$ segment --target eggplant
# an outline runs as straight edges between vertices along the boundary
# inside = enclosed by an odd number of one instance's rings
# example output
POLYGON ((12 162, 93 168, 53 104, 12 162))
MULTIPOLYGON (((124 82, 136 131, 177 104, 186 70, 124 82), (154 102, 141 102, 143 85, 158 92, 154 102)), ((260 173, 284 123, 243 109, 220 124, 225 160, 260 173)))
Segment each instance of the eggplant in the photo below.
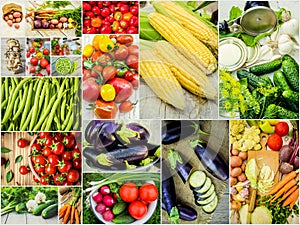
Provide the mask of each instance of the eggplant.
POLYGON ((145 143, 143 144, 147 147, 148 151, 148 156, 154 156, 155 152, 156 154, 157 149, 161 147, 160 145, 153 144, 149 143, 145 143))
POLYGON ((200 160, 205 169, 215 177, 223 181, 227 180, 229 177, 229 168, 228 164, 221 156, 218 152, 216 152, 208 146, 207 147, 207 143, 203 143, 203 141, 199 140, 194 140, 190 142, 190 143, 194 150, 197 156, 200 160))
POLYGON ((125 145, 135 143, 144 144, 148 142, 150 135, 149 131, 144 127, 141 125, 137 123, 130 123, 126 125, 124 123, 122 126, 119 130, 115 132, 115 136, 121 144, 125 145))
POLYGON ((267 1, 247 1, 245 5, 244 10, 245 11, 251 8, 259 6, 264 6, 270 8, 269 2, 267 1))
POLYGON ((105 122, 106 121, 97 120, 93 120, 89 122, 85 130, 85 139, 89 144, 93 144, 95 139, 97 139, 99 130, 105 122))
POLYGON ((192 169, 192 165, 185 159, 181 156, 179 152, 173 150, 169 150, 168 155, 168 159, 172 169, 175 169, 178 174, 184 183, 188 180, 190 173, 192 169))
MULTIPOLYGON (((192 221, 196 219, 197 217, 197 211, 193 208, 187 205, 183 204, 178 204, 177 207, 179 215, 179 218, 186 221, 192 221)), ((165 210, 166 210, 166 207, 164 203, 162 201, 162 209, 165 210)))
POLYGON ((162 144, 168 145, 176 142, 196 133, 198 133, 208 135, 208 133, 204 132, 200 129, 199 121, 183 120, 173 120, 171 121, 167 121, 165 125, 162 128, 162 144))
POLYGON ((127 147, 129 148, 126 147, 118 149, 105 153, 100 153, 100 154, 96 156, 96 160, 100 165, 109 166, 120 163, 120 161, 122 162, 125 160, 130 163, 130 162, 138 160, 142 160, 148 156, 148 150, 146 146, 144 145, 139 145, 141 146, 127 147))

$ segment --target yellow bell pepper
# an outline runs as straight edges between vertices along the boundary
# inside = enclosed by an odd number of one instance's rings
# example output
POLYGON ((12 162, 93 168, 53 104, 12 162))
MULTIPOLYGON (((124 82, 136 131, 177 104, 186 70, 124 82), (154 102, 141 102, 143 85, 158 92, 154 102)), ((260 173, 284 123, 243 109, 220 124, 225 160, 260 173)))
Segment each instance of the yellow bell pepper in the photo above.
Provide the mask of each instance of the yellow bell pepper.
POLYGON ((109 38, 103 38, 99 40, 99 49, 103 52, 108 52, 113 50, 115 45, 114 46, 114 42, 108 37, 109 38))
POLYGON ((89 58, 90 57, 91 57, 94 51, 94 49, 92 45, 88 44, 86 45, 85 46, 83 50, 83 54, 84 56, 89 58))

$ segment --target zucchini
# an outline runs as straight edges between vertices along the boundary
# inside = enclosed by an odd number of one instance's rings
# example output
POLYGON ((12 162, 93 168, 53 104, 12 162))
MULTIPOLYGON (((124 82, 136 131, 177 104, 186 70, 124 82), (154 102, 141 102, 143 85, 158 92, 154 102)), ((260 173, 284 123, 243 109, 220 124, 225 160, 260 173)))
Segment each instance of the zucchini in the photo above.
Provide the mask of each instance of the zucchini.
POLYGON ((283 119, 281 118, 290 119, 298 119, 300 114, 287 109, 280 106, 278 106, 274 104, 270 104, 267 108, 264 114, 264 119, 283 119))
POLYGON ((296 68, 299 73, 299 66, 295 59, 289 55, 285 54, 287 55, 285 55, 282 57, 282 61, 286 61, 285 60, 292 62, 296 68))
POLYGON ((207 198, 204 199, 204 198, 199 197, 195 202, 196 205, 200 206, 204 206, 212 202, 216 196, 216 192, 213 192, 212 195, 211 195, 207 198))
POLYGON ((34 215, 41 215, 42 211, 49 206, 55 204, 55 200, 50 200, 46 201, 46 202, 39 205, 32 211, 33 216, 34 215))
POLYGON ((299 75, 296 67, 293 62, 286 60, 285 59, 282 63, 282 68, 285 76, 290 86, 293 91, 299 91, 299 75))
POLYGON ((58 215, 58 205, 57 203, 52 205, 51 205, 44 209, 41 214, 44 219, 47 219, 52 217, 58 215))
POLYGON ((279 87, 279 88, 281 92, 281 93, 286 90, 291 90, 291 88, 290 88, 286 79, 283 73, 281 72, 283 71, 278 70, 276 71, 275 72, 273 76, 273 81, 275 85, 275 86, 279 87))
POLYGON ((250 67, 249 70, 252 73, 256 75, 262 75, 270 73, 275 71, 279 69, 280 69, 281 65, 281 60, 278 59, 273 61, 265 63, 264 63, 250 67))
POLYGON ((202 207, 203 211, 209 214, 213 213, 217 207, 218 203, 218 198, 216 195, 214 199, 213 200, 213 201, 206 205, 202 207))
POLYGON ((205 185, 207 178, 206 174, 202 171, 198 170, 196 171, 195 171, 191 174, 189 179, 189 183, 192 189, 198 188, 202 188, 203 185, 205 185))
POLYGON ((247 70, 242 69, 237 71, 237 76, 239 79, 246 78, 249 84, 254 88, 262 87, 263 86, 272 85, 272 83, 264 78, 256 76, 256 75, 247 71, 247 70))
POLYGON ((135 220, 134 218, 129 215, 119 215, 115 217, 112 221, 113 223, 118 224, 130 224, 134 222, 135 220))
POLYGON ((287 101, 286 102, 292 111, 297 112, 299 111, 299 93, 297 92, 295 92, 291 90, 287 90, 282 93, 283 98, 287 101))
POLYGON ((210 187, 207 192, 205 192, 202 196, 202 198, 204 198, 208 197, 213 194, 214 191, 215 193, 215 185, 212 183, 210 187))
POLYGON ((212 182, 210 178, 208 177, 207 176, 205 183, 202 188, 196 191, 197 193, 202 194, 206 193, 209 189, 212 184, 212 182))

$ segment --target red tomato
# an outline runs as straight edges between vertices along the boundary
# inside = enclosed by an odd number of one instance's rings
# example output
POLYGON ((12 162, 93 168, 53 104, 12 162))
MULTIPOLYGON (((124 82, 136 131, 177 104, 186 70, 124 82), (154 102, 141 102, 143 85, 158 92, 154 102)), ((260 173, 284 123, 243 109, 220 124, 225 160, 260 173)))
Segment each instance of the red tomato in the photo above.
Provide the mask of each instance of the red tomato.
POLYGON ((37 143, 33 143, 31 146, 31 151, 32 153, 36 153, 42 150, 42 149, 41 145, 37 143))
POLYGON ((43 150, 43 155, 46 157, 50 156, 52 153, 52 149, 49 147, 45 147, 43 150))
POLYGON ((122 200, 126 202, 131 202, 135 201, 138 197, 139 192, 137 187, 136 184, 132 183, 128 182, 130 183, 126 183, 121 186, 120 191, 119 193, 122 200))
POLYGON ((73 169, 71 169, 68 173, 67 177, 67 181, 71 183, 75 183, 79 180, 80 176, 79 172, 77 170, 73 169))
POLYGON ((43 48, 43 55, 49 55, 50 53, 49 49, 45 48, 44 50, 43 48))
POLYGON ((17 142, 17 146, 20 148, 24 148, 28 145, 28 141, 22 138, 20 138, 17 142))
POLYGON ((19 170, 20 174, 25 175, 30 172, 29 171, 29 169, 25 166, 23 165, 19 167, 19 170))
POLYGON ((29 72, 31 73, 35 73, 36 72, 36 68, 34 67, 30 67, 29 72))
POLYGON ((50 147, 54 142, 54 140, 52 136, 48 135, 46 138, 45 144, 44 145, 48 147, 50 147))
POLYGON ((58 168, 59 172, 64 173, 68 172, 72 167, 72 163, 70 161, 62 160, 63 161, 59 162, 57 166, 58 166, 58 168))
POLYGON ((147 208, 146 204, 140 201, 135 201, 131 203, 130 204, 128 210, 129 213, 133 218, 138 219, 142 219, 146 214, 148 209, 147 208))
POLYGON ((55 140, 53 141, 60 142, 63 140, 64 136, 65 135, 59 132, 58 133, 57 132, 53 138, 55 140))
POLYGON ((35 52, 35 48, 32 46, 30 46, 29 49, 29 51, 31 54, 35 52))
POLYGON ((72 151, 72 157, 74 160, 77 159, 81 159, 81 153, 80 149, 78 149, 74 148, 72 151))
POLYGON ((49 64, 48 60, 47 60, 44 58, 40 60, 40 67, 44 69, 46 69, 47 65, 49 64))
POLYGON ((60 173, 56 174, 53 178, 53 180, 56 185, 64 185, 67 181, 66 176, 63 174, 58 174, 60 173))
POLYGON ((126 64, 131 68, 137 70, 138 68, 138 57, 135 55, 129 55, 126 60, 126 64))
POLYGON ((277 134, 273 134, 270 136, 269 137, 267 141, 267 145, 269 146, 269 148, 275 151, 279 151, 282 146, 283 142, 281 136, 280 136, 277 134))
POLYGON ((39 136, 40 138, 44 138, 50 135, 50 132, 39 132, 39 136))
POLYGON ((46 163, 46 159, 41 155, 39 155, 35 157, 35 164, 38 164, 44 166, 46 163))
POLYGON ((45 169, 45 173, 51 175, 51 174, 55 174, 57 170, 56 167, 57 166, 53 166, 50 164, 46 166, 45 169))
POLYGON ((283 136, 287 135, 289 131, 289 127, 287 123, 283 121, 278 123, 275 126, 275 133, 279 135, 279 136, 283 136))
POLYGON ((132 45, 128 47, 129 54, 132 55, 138 56, 139 54, 139 47, 136 45, 132 45))
POLYGON ((33 175, 33 178, 34 182, 39 183, 40 181, 37 177, 33 175))
POLYGON ((121 113, 125 113, 129 112, 133 109, 133 105, 131 101, 129 100, 127 100, 123 102, 119 105, 119 110, 121 113))
POLYGON ((56 166, 59 162, 60 158, 56 155, 54 154, 52 154, 48 156, 48 161, 52 166, 56 166))
POLYGON ((35 164, 34 169, 38 174, 44 173, 45 169, 45 166, 42 166, 38 164, 35 164))
POLYGON ((65 136, 63 140, 63 145, 64 143, 65 147, 70 149, 71 148, 75 145, 75 140, 73 136, 65 136))
POLYGON ((48 185, 50 182, 49 176, 47 175, 42 175, 44 176, 40 177, 40 180, 41 184, 46 185, 48 185))
POLYGON ((76 169, 81 169, 82 165, 81 164, 81 159, 78 158, 74 160, 73 163, 73 167, 76 169))
POLYGON ((132 84, 128 81, 125 79, 116 77, 116 78, 113 79, 107 82, 107 83, 111 84, 115 88, 116 94, 115 101, 118 103, 125 101, 132 95, 133 89, 132 84))
POLYGON ((72 158, 72 153, 69 151, 65 151, 62 155, 62 159, 68 161, 70 161, 72 158))
POLYGON ((49 76, 51 72, 51 68, 49 63, 46 67, 46 70, 48 74, 49 76))
POLYGON ((124 45, 120 45, 118 49, 114 52, 115 56, 115 58, 119 60, 123 60, 127 57, 128 53, 128 48, 124 45))
POLYGON ((102 76, 103 74, 103 79, 105 80, 109 80, 113 79, 116 75, 117 73, 117 69, 113 66, 107 66, 103 69, 102 76))
POLYGON ((82 86, 83 95, 83 99, 88 102, 93 102, 98 99, 98 98, 100 94, 100 88, 99 84, 96 83, 96 79, 92 78, 87 78, 89 79, 84 80, 82 86))
POLYGON ((64 151, 64 146, 61 142, 56 142, 53 146, 52 150, 53 148, 53 153, 57 155, 62 155, 64 151))
POLYGON ((139 192, 140 199, 146 202, 151 202, 155 201, 158 197, 158 190, 157 188, 154 184, 146 183, 140 187, 139 192))
POLYGON ((118 108, 115 102, 114 101, 108 102, 106 102, 102 100, 96 100, 94 106, 94 112, 97 117, 101 119, 113 119, 115 118, 118 111, 118 108))
POLYGON ((39 62, 38 58, 34 57, 33 56, 30 60, 31 65, 33 66, 37 66, 38 64, 38 60, 39 62))

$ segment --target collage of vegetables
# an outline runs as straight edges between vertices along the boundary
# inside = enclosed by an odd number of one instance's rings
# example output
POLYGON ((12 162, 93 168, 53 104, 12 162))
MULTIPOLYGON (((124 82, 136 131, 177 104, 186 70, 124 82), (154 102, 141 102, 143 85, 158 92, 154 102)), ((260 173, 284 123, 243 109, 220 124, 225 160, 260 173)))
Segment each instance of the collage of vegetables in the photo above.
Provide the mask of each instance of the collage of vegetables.
POLYGON ((233 224, 300 224, 299 207, 299 40, 300 2, 296 0, 247 1, 243 0, 196 1, 186 0, 111 1, 95 0, 2 0, 0 4, 0 35, 1 161, 0 198, 1 224, 233 224))

